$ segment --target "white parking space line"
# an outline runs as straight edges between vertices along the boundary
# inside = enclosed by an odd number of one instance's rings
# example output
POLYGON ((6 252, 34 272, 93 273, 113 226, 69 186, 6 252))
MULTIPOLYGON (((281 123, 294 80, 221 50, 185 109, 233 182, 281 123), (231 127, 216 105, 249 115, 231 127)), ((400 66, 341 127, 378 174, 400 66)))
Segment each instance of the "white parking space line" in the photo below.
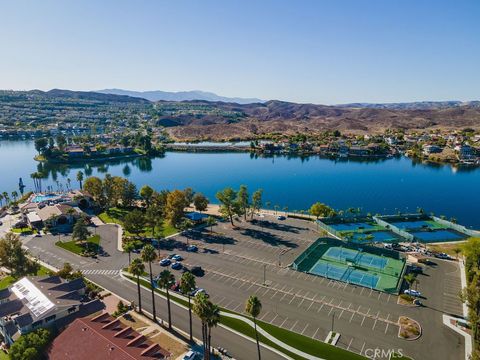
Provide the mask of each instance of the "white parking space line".
POLYGON ((297 324, 298 322, 298 321, 297 319, 296 321, 290 329, 292 332, 294 328, 297 324))
POLYGON ((302 336, 308 327, 310 325, 308 324, 307 324, 304 329, 301 333, 302 336))
POLYGON ((350 347, 353 340, 353 339, 352 337, 348 345, 347 349, 348 351, 350 347))
POLYGON ((313 338, 315 338, 319 330, 319 328, 317 328, 317 329, 312 337, 313 338))
POLYGON ((281 325, 279 326, 283 328, 283 326, 288 319, 289 318, 285 318, 281 325))

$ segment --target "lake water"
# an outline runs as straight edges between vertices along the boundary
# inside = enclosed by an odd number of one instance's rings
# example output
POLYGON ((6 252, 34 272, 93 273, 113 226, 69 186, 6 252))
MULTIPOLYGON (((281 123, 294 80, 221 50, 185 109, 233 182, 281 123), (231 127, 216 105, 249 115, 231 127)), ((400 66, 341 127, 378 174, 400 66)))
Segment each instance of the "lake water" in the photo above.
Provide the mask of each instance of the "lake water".
MULTIPOLYGON (((72 187, 77 187, 76 174, 80 169, 88 175, 104 176, 107 172, 113 175, 125 176, 140 187, 146 183, 158 190, 190 187, 205 194, 214 202, 216 192, 227 186, 237 187, 243 183, 251 189, 264 188, 264 201, 270 201, 272 205, 288 206, 289 210, 307 209, 313 202, 321 201, 337 209, 362 208, 364 212, 379 213, 394 213, 399 210, 414 212, 419 207, 436 214, 456 217, 461 224, 480 229, 480 169, 456 170, 449 166, 436 166, 412 163, 411 159, 399 158, 373 162, 345 161, 336 161, 314 157, 303 159, 296 157, 277 156, 268 158, 254 157, 247 153, 182 153, 168 152, 163 158, 124 160, 98 165, 49 166, 43 169, 49 176, 42 184, 57 187, 56 183, 65 184, 67 177, 71 179, 72 187)), ((36 152, 32 141, 0 141, 0 192, 18 190, 18 178, 22 177, 27 191, 33 189, 33 182, 29 175, 37 170, 39 165, 33 158, 36 152)))

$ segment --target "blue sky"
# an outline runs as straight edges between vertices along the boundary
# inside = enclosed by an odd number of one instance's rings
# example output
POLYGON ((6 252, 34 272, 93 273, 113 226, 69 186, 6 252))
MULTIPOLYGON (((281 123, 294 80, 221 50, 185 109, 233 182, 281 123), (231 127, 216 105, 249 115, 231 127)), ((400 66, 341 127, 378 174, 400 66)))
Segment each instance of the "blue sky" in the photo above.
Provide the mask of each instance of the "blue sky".
POLYGON ((156 90, 177 91, 199 89, 225 95, 329 104, 351 102, 386 102, 453 99, 464 100, 480 99, 480 1, 395 1, 339 0, 335 1, 269 0, 138 1, 108 0, 96 1, 0 0, 0 89, 61 88, 91 90, 114 87, 135 90, 156 90))

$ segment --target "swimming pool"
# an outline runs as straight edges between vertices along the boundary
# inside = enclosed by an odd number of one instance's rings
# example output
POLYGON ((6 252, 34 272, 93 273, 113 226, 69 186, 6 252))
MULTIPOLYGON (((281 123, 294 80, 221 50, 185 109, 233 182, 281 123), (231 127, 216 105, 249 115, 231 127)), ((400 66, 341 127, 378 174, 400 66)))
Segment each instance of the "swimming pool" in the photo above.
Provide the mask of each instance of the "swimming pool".
POLYGON ((464 235, 451 230, 438 230, 436 231, 427 231, 409 232, 414 236, 423 242, 430 243, 439 242, 464 240, 466 237, 464 235))
POLYGON ((35 195, 32 200, 32 202, 37 203, 38 203, 55 199, 59 198, 59 196, 55 194, 47 194, 43 195, 35 195))

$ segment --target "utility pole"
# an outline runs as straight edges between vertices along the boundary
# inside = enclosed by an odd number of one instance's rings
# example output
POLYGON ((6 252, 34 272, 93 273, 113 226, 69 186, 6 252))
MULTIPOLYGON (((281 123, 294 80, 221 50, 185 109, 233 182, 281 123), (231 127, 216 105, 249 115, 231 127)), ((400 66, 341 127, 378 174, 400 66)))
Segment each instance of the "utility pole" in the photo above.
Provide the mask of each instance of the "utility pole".
POLYGON ((264 264, 263 267, 264 267, 263 278, 264 278, 263 281, 263 285, 266 285, 266 264, 264 264))
POLYGON ((332 317, 332 319, 331 330, 333 334, 334 326, 335 312, 333 312, 332 317))

